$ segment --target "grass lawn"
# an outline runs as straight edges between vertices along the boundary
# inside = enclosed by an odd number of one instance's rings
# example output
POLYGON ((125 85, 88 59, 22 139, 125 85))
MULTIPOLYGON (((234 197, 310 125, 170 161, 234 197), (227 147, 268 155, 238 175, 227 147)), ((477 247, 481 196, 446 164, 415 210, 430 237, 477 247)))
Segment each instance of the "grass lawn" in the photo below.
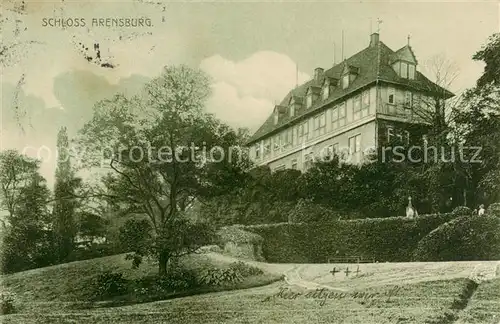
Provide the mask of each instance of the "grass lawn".
MULTIPOLYGON (((158 268, 154 263, 145 262, 137 269, 132 269, 130 260, 125 260, 125 254, 73 262, 0 276, 0 287, 4 290, 14 293, 16 297, 17 312, 26 313, 37 313, 42 309, 46 311, 55 311, 85 308, 96 306, 108 306, 111 302, 94 303, 87 302, 93 291, 93 281, 99 273, 106 271, 122 272, 126 279, 137 279, 157 274, 158 268)), ((279 275, 264 274, 245 278, 243 282, 234 285, 218 287, 210 287, 200 291, 188 291, 184 293, 189 295, 211 291, 245 288, 268 284, 280 279, 279 275)), ((186 256, 179 262, 188 269, 199 270, 207 266, 224 267, 228 266, 229 262, 214 260, 202 254, 186 256)), ((115 304, 120 305, 128 301, 118 300, 115 304)), ((173 297, 176 295, 172 294, 164 297, 173 297)))
MULTIPOLYGON (((215 292, 194 295, 189 291, 185 297, 113 307, 105 303, 95 305, 81 304, 90 292, 89 284, 99 271, 121 271, 128 280, 155 274, 158 270, 154 264, 144 264, 137 270, 132 269, 129 261, 124 260, 124 254, 27 271, 0 277, 0 286, 17 294, 22 306, 17 314, 2 316, 0 320, 6 323, 161 323, 365 323, 413 323, 444 324, 453 323, 458 319, 460 323, 489 323, 498 314, 500 291, 500 279, 491 280, 478 286, 466 277, 478 263, 430 263, 374 264, 360 265, 361 272, 360 277, 332 275, 328 272, 333 265, 283 265, 263 264, 268 272, 261 276, 248 277, 240 284, 217 288, 215 292), (327 295, 325 290, 320 296, 318 291, 288 285, 283 281, 276 281, 284 269, 296 269, 304 279, 328 286, 348 288, 344 295, 327 295)), ((207 265, 225 267, 235 259, 207 255, 191 255, 183 259, 181 263, 191 269, 201 268, 207 265)), ((495 262, 487 266, 493 269, 495 262)))
POLYGON ((406 285, 397 290, 392 286, 372 288, 365 291, 376 295, 364 298, 351 297, 331 299, 307 297, 306 292, 299 289, 293 289, 294 292, 300 292, 304 294, 294 299, 288 299, 276 295, 284 285, 280 282, 266 286, 243 290, 226 291, 163 301, 121 307, 63 311, 47 313, 10 315, 5 317, 5 323, 211 323, 385 323, 449 323, 443 320, 456 303, 455 299, 460 295, 467 283, 467 278, 406 285))
POLYGON ((465 309, 461 314, 457 324, 487 323, 496 324, 500 323, 500 278, 495 278, 481 284, 465 309))

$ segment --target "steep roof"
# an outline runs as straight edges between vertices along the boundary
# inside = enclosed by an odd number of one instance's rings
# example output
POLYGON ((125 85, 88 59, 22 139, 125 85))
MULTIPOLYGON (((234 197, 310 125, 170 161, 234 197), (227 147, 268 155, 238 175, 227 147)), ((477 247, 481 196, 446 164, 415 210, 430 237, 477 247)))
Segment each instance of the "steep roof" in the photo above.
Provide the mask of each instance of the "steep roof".
POLYGON ((415 55, 413 51, 409 45, 406 45, 400 49, 395 52, 392 56, 392 58, 391 63, 396 61, 398 60, 402 60, 410 62, 417 64, 418 62, 415 55))
POLYGON ((292 124, 302 119, 307 115, 311 115, 317 112, 330 103, 348 95, 378 80, 385 82, 402 85, 426 92, 439 92, 444 94, 448 98, 454 96, 454 94, 432 82, 417 70, 415 73, 415 80, 400 78, 390 65, 393 61, 401 56, 405 57, 410 54, 414 55, 409 46, 406 46, 396 52, 393 51, 380 40, 377 45, 368 47, 355 54, 349 58, 327 70, 317 80, 313 79, 308 81, 289 92, 278 106, 288 106, 291 97, 305 97, 308 89, 311 87, 321 87, 326 77, 340 79, 345 70, 358 73, 356 77, 350 84, 348 88, 344 89, 339 86, 333 88, 327 100, 316 100, 311 108, 306 109, 304 108, 298 110, 293 117, 287 114, 275 124, 272 113, 268 118, 261 126, 251 137, 247 143, 249 145, 271 134, 289 124, 292 124))

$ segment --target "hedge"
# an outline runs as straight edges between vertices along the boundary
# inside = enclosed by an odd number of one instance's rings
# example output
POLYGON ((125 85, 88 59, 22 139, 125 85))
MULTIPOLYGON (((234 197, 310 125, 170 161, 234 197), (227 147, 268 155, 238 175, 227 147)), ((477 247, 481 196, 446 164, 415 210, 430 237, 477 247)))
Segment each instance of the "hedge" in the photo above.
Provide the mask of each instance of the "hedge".
POLYGON ((421 240, 413 254, 414 261, 449 261, 496 260, 500 259, 500 218, 493 216, 484 215, 484 216, 467 215, 459 217, 441 225, 432 231, 421 240))
POLYGON ((411 261, 413 251, 421 239, 438 226, 457 216, 449 212, 449 214, 438 214, 424 215, 411 219, 404 217, 398 217, 371 219, 341 220, 335 220, 325 223, 286 223, 263 225, 239 226, 244 229, 258 234, 264 238, 263 247, 263 256, 268 262, 283 263, 323 263, 333 257, 346 257, 355 256, 368 260, 374 260, 380 262, 402 262, 411 261))

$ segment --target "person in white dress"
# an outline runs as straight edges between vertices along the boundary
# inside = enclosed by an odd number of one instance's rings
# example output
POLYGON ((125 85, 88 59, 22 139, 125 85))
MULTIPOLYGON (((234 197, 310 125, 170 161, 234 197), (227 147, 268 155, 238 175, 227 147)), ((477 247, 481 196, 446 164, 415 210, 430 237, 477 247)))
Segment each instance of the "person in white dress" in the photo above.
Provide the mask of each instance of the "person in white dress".
POLYGON ((485 211, 484 206, 482 203, 479 207, 478 214, 478 216, 480 216, 484 215, 485 211))

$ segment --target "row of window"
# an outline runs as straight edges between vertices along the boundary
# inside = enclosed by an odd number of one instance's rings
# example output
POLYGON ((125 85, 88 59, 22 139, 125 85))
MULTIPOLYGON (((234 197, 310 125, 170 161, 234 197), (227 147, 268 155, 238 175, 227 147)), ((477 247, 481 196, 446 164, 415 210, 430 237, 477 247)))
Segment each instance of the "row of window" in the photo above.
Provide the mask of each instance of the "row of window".
MULTIPOLYGON (((408 90, 404 92, 404 107, 411 108, 413 107, 414 103, 414 97, 412 92, 408 90)), ((387 102, 390 104, 396 104, 396 89, 392 87, 389 87, 387 93, 387 102)))
POLYGON ((415 79, 415 75, 416 67, 414 64, 401 61, 399 61, 395 63, 394 62, 393 67, 397 74, 402 78, 413 80, 415 79))
MULTIPOLYGON (((256 149, 256 158, 260 158, 261 154, 265 157, 271 153, 271 146, 274 152, 280 152, 304 142, 309 137, 310 129, 309 120, 301 122, 298 126, 285 130, 273 138, 271 143, 271 139, 265 140, 262 144, 262 149, 258 143, 256 149)), ((326 114, 330 112, 331 130, 336 130, 346 125, 346 120, 347 102, 345 101, 324 112, 313 117, 312 130, 311 137, 316 137, 326 134, 327 122, 326 114)), ((370 98, 370 92, 367 90, 353 98, 353 121, 359 120, 369 114, 370 98)))
MULTIPOLYGON (((361 134, 358 134, 348 138, 348 154, 351 155, 361 151, 361 134)), ((331 156, 335 154, 340 154, 339 147, 339 143, 334 143, 336 144, 331 144, 323 148, 322 152, 321 150, 322 157, 331 156)), ((311 167, 314 161, 315 157, 313 152, 308 152, 310 153, 304 154, 303 169, 306 170, 311 167)), ((294 158, 291 162, 291 169, 298 169, 298 160, 294 158)), ((283 164, 276 167, 273 171, 278 171, 283 170, 287 167, 283 164)))

